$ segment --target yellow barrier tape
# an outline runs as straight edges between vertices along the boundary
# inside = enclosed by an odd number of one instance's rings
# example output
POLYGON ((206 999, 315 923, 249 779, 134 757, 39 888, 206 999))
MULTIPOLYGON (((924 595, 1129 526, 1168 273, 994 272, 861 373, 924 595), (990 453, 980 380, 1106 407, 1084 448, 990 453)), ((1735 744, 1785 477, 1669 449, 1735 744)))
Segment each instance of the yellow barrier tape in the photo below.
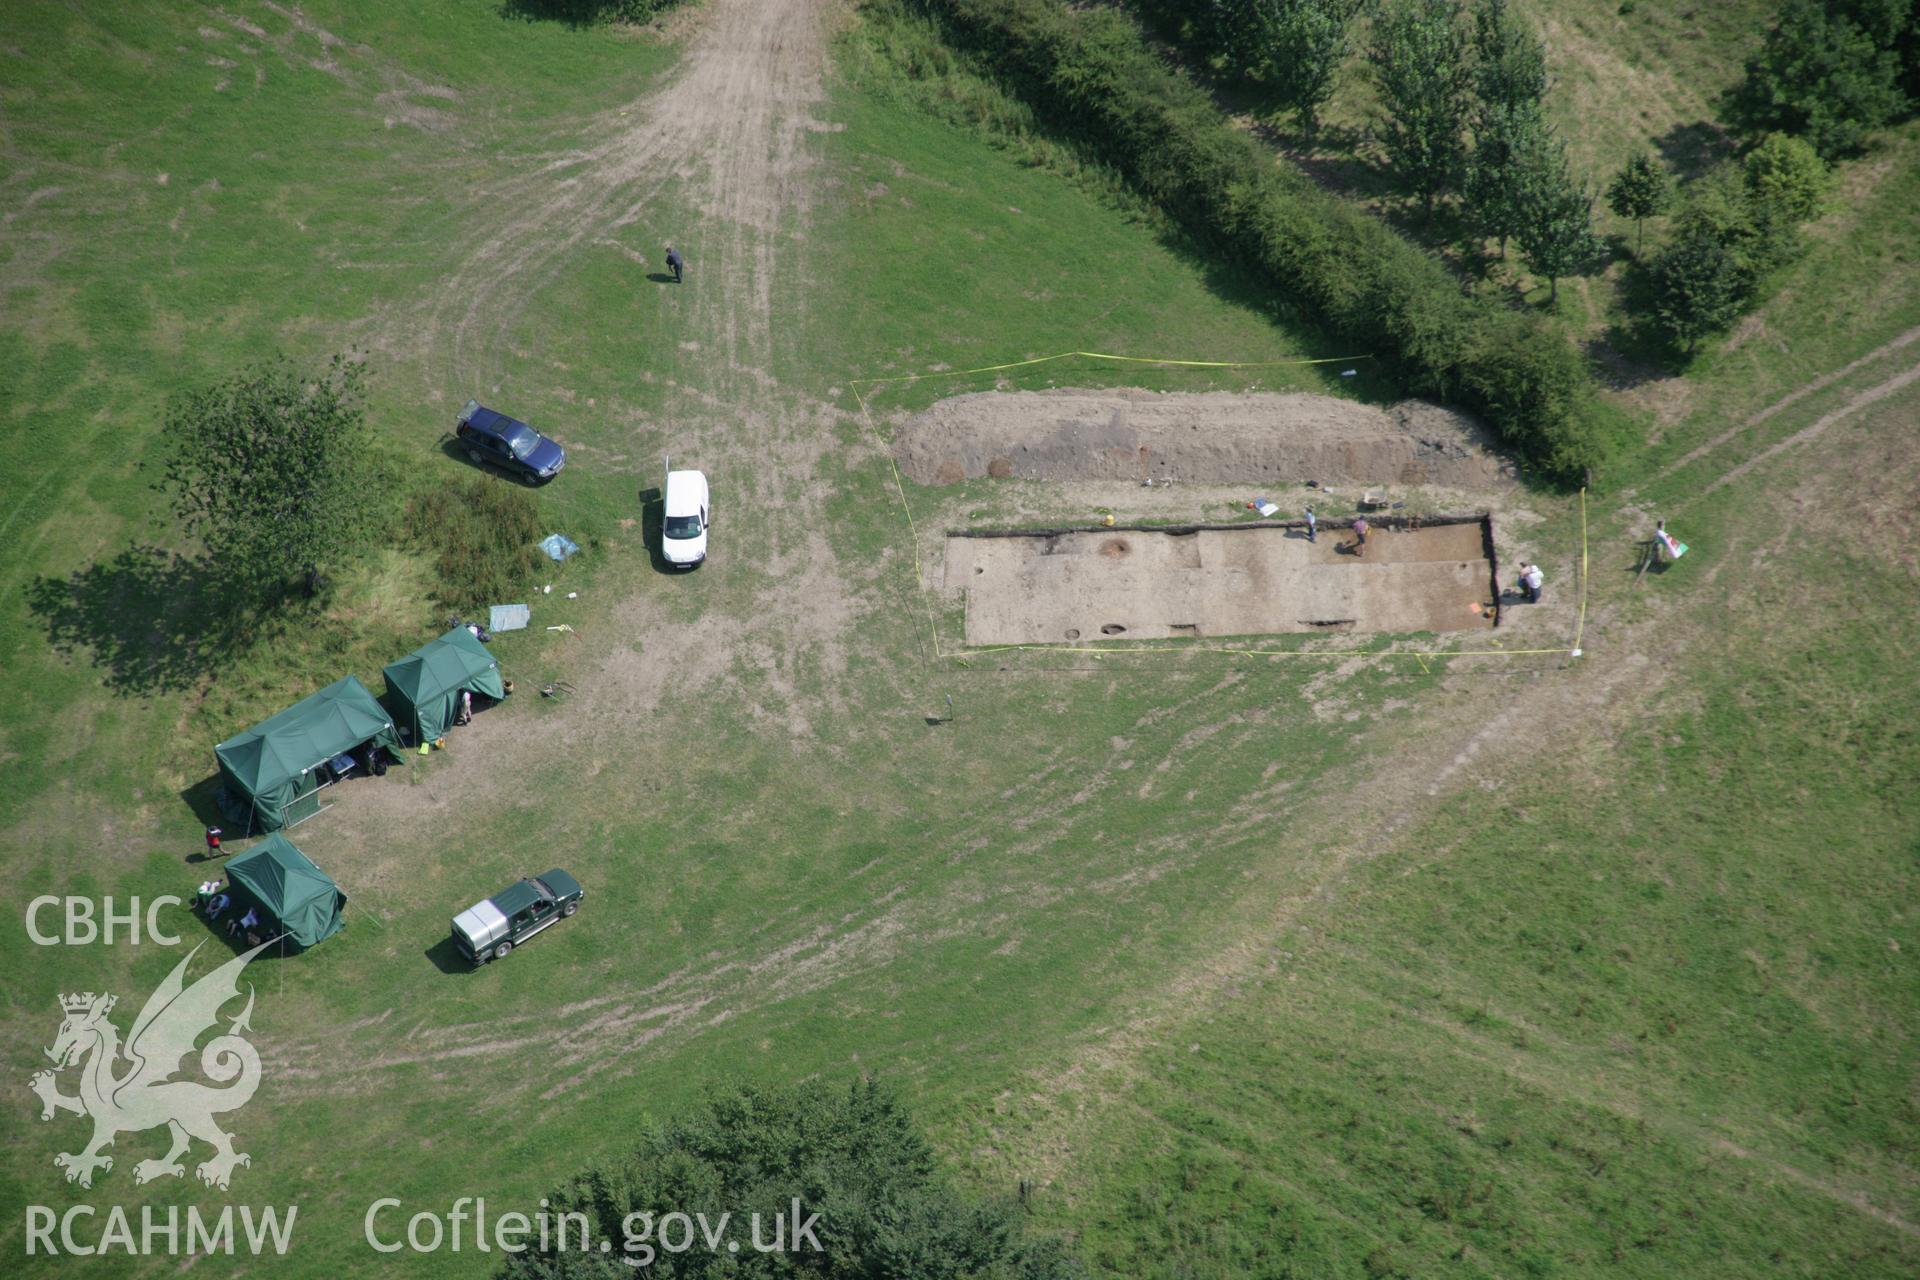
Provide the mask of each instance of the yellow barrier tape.
POLYGON ((1194 644, 1171 646, 1093 647, 1044 644, 1019 644, 989 647, 969 647, 939 653, 942 658, 965 658, 1017 651, 1110 654, 1211 652, 1253 657, 1288 658, 1412 657, 1416 659, 1485 656, 1507 657, 1570 654, 1568 648, 1422 651, 1386 649, 1380 650, 1268 650, 1194 644))
POLYGON ((963 370, 939 370, 925 373, 849 380, 850 384, 880 385, 885 383, 908 382, 944 377, 954 377, 1028 367, 1071 358, 1082 358, 1112 362, 1218 369, 1290 367, 1353 362, 1372 359, 1372 354, 1344 357, 1247 362, 1183 360, 1169 358, 1139 357, 1082 351, 1074 351, 963 370))
POLYGON ((871 418, 866 401, 850 379, 850 388, 861 408, 863 420, 876 445, 888 459, 897 495, 909 526, 913 558, 914 586, 926 612, 929 632, 933 645, 931 658, 941 658, 938 628, 924 584, 923 567, 917 527, 893 451, 887 448, 871 418))
POLYGON ((1587 490, 1584 485, 1580 492, 1581 538, 1581 556, 1580 567, 1581 589, 1575 636, 1569 654, 1576 657, 1582 654, 1582 642, 1587 608, 1589 569, 1587 509, 1587 490))
POLYGON ((1571 647, 1561 648, 1420 651, 1414 650, 1278 650, 1200 644, 1104 647, 1027 644, 943 649, 932 605, 927 596, 918 530, 897 461, 882 439, 859 387, 1018 369, 1075 357, 1118 362, 1204 368, 1252 368, 1340 363, 1373 358, 1369 356, 1262 362, 1193 361, 1077 351, 963 370, 941 370, 923 374, 847 379, 871 438, 888 460, 897 496, 908 523, 913 555, 914 584, 925 610, 933 659, 964 659, 1009 652, 1073 653, 1107 655, 1208 652, 1250 657, 1289 658, 1413 657, 1427 670, 1426 658, 1581 655, 1588 594, 1588 538, 1586 488, 1580 490, 1581 545, 1580 596, 1575 635, 1571 647))

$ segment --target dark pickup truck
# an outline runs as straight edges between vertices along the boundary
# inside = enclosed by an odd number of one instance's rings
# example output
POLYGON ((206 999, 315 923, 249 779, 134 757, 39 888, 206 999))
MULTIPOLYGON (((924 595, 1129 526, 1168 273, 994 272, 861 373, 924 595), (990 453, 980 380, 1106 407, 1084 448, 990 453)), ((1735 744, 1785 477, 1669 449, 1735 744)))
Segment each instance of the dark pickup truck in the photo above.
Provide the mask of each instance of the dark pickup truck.
POLYGON ((559 919, 575 914, 585 893, 577 880, 563 870, 553 869, 537 877, 524 879, 457 915, 452 922, 452 938, 458 950, 475 965, 507 956, 514 948, 559 919))

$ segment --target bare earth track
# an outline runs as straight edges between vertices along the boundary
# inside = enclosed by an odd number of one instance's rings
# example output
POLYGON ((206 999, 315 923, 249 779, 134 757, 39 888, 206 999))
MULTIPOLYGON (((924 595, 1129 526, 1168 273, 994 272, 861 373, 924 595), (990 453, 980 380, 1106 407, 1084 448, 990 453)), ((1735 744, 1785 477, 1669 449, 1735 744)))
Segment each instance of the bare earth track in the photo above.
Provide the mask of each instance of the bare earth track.
MULTIPOLYGON (((419 326, 437 373, 447 385, 478 392, 498 370, 502 348, 527 307, 583 250, 639 222, 669 183, 684 181, 719 231, 690 266, 703 277, 702 329, 721 338, 719 353, 730 368, 763 368, 771 332, 770 283, 775 271, 792 269, 784 250, 807 206, 805 135, 820 127, 811 112, 822 99, 826 49, 821 13, 815 0, 718 1, 703 12, 701 28, 671 84, 649 98, 607 111, 599 123, 605 139, 583 150, 560 153, 498 183, 483 204, 509 216, 487 234, 407 326, 419 326)), ((657 246, 649 246, 646 261, 658 261, 657 246)))
MULTIPOLYGON (((826 127, 813 114, 822 100, 827 36, 818 0, 717 0, 706 6, 675 78, 652 95, 604 112, 597 123, 605 138, 585 148, 532 159, 481 193, 480 207, 503 215, 413 313, 388 317, 389 343, 422 348, 429 377, 439 384, 481 393, 497 378, 520 323, 580 254, 605 254, 665 200, 701 210, 701 250, 690 262, 687 287, 658 291, 705 354, 698 384, 676 385, 672 417, 699 441, 698 463, 728 484, 728 502, 779 502, 786 514, 755 552, 770 584, 748 617, 718 612, 679 621, 638 600, 617 609, 617 641, 581 641, 574 679, 592 693, 531 722, 476 719, 461 746, 494 769, 449 771, 422 787, 368 787, 329 819, 363 853, 341 859, 341 872, 375 902, 399 870, 383 852, 382 832, 429 831, 458 817, 496 769, 536 770, 559 742, 579 758, 609 754, 670 695, 688 696, 739 666, 782 680, 802 660, 836 670, 851 620, 850 588, 823 534, 826 487, 813 482, 813 468, 832 441, 829 408, 778 389, 766 372, 774 341, 773 280, 800 275, 810 187, 808 138, 826 127), (670 665, 650 655, 678 652, 670 665)), ((750 987, 767 999, 831 979, 853 941, 809 938, 778 945, 763 961, 677 976, 664 990, 608 998, 617 1008, 565 1034, 536 1020, 525 1034, 557 1043, 579 1037, 609 1056, 644 1045, 728 991, 750 987)), ((522 1044, 512 1026, 471 1042, 457 1029, 415 1031, 437 1056, 508 1053, 522 1044)), ((317 1089, 347 1067, 335 1061, 318 1069, 317 1089)), ((404 1051, 372 1064, 372 1070, 411 1061, 404 1051)), ((709 564, 701 573, 717 585, 727 567, 709 564)), ((288 1064, 305 1060, 296 1046, 287 1046, 288 1064)))

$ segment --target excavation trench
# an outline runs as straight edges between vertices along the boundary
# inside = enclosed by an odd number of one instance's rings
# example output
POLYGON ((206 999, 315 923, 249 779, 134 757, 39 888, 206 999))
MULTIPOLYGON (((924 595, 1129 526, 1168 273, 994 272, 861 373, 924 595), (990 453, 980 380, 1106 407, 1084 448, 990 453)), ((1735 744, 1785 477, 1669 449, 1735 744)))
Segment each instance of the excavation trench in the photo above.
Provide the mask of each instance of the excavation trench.
POLYGON ((1300 521, 1178 526, 1105 526, 993 531, 951 530, 945 538, 944 586, 965 592, 965 642, 976 646, 1332 632, 1457 632, 1498 626, 1499 598, 1491 516, 1483 515, 1372 519, 1363 551, 1349 522, 1321 523, 1313 541, 1300 521))

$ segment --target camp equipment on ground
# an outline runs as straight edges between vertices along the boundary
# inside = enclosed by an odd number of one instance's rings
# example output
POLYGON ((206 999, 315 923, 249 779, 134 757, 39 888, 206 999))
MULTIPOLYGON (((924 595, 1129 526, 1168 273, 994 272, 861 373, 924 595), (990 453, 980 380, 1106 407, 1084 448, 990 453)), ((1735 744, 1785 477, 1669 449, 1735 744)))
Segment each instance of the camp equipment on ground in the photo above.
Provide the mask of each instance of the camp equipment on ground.
POLYGON ((500 632, 524 629, 528 626, 530 618, 530 608, 527 604, 491 605, 488 629, 493 632, 500 632))

